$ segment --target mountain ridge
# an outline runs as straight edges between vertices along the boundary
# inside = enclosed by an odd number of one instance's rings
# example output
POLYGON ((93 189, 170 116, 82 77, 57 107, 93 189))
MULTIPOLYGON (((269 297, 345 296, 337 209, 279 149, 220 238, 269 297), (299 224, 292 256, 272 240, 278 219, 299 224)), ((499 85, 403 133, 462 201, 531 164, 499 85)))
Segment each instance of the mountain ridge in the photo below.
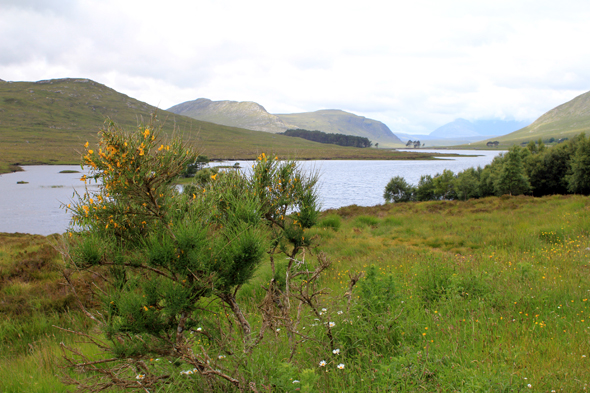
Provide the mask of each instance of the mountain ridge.
POLYGON ((258 131, 271 132, 275 133, 282 132, 291 127, 283 122, 278 116, 268 113, 262 105, 251 101, 242 101, 242 102, 226 100, 220 101, 215 101, 205 98, 199 98, 195 100, 184 102, 169 108, 168 111, 200 120, 228 126, 233 126, 258 131))
POLYGON ((110 119, 127 132, 135 130, 140 123, 147 123, 155 112, 161 124, 165 138, 181 134, 184 141, 195 146, 200 154, 205 154, 211 159, 247 160, 254 159, 262 152, 272 153, 282 158, 304 159, 413 159, 430 157, 418 154, 408 155, 383 149, 362 149, 323 144, 287 136, 220 125, 191 118, 162 110, 128 96, 100 83, 84 78, 63 78, 33 82, 0 82, 0 174, 16 170, 18 165, 48 164, 80 164, 80 152, 85 142, 96 145, 98 133, 110 119))
POLYGON ((373 143, 379 143, 383 146, 395 146, 402 145, 402 141, 384 124, 378 121, 337 109, 325 109, 316 111, 291 114, 269 114, 262 105, 249 101, 240 102, 227 100, 219 101, 214 101, 204 98, 178 104, 168 109, 172 112, 189 116, 199 120, 210 121, 214 123, 239 127, 253 130, 278 133, 297 128, 304 129, 311 131, 317 130, 328 133, 337 133, 365 137, 369 138, 373 143))

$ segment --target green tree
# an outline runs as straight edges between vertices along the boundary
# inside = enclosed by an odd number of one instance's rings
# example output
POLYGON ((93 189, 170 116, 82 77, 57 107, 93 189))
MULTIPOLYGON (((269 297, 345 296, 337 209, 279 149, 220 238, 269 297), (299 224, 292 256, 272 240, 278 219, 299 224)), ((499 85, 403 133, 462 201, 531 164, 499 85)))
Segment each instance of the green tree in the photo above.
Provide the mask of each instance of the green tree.
POLYGON ((386 186, 383 196, 386 202, 407 202, 413 200, 413 196, 415 191, 414 187, 409 184, 402 176, 397 176, 392 178, 386 186))
POLYGON ((457 176, 454 181, 454 188, 457 194, 457 198, 462 200, 466 200, 470 198, 475 198, 479 197, 479 172, 474 168, 468 168, 468 169, 457 174, 457 176))
POLYGON ((545 149, 538 154, 532 155, 527 158, 525 162, 526 173, 529 179, 534 196, 538 197, 546 195, 563 194, 568 194, 568 183, 566 177, 570 168, 570 159, 575 150, 572 146, 572 142, 555 146, 549 149, 545 149))
POLYGON ((435 199, 435 188, 432 176, 430 175, 421 175, 418 185, 415 192, 415 199, 418 201, 427 201, 435 199))
POLYGON ((435 198, 438 199, 449 200, 456 199, 457 196, 455 188, 455 174, 451 170, 445 169, 441 174, 437 174, 433 179, 434 190, 435 198))
POLYGON ((526 147, 530 152, 532 154, 536 154, 538 151, 537 144, 533 141, 531 140, 526 147))
POLYGON ((590 138, 586 138, 584 133, 576 138, 576 144, 577 146, 575 152, 571 158, 570 167, 570 173, 567 177, 568 186, 568 190, 573 193, 577 193, 586 195, 590 195, 590 138))
POLYGON ((530 183, 526 174, 522 156, 525 153, 529 153, 528 150, 520 148, 519 146, 513 146, 506 155, 504 162, 494 185, 497 194, 500 195, 507 194, 514 195, 518 195, 529 192, 531 188, 530 183))
MULTIPOLYGON (((316 175, 303 173, 294 162, 285 162, 260 154, 250 177, 238 171, 210 174, 210 180, 199 193, 179 193, 173 183, 195 156, 193 149, 178 140, 165 141, 154 123, 139 127, 136 132, 126 133, 110 122, 100 134, 100 147, 98 151, 86 148, 82 163, 91 168, 91 175, 83 178, 87 184, 97 181, 97 192, 89 190, 67 207, 73 214, 73 226, 65 238, 64 257, 71 267, 90 270, 107 282, 98 295, 102 305, 100 312, 85 311, 101 328, 101 337, 81 333, 105 355, 97 359, 65 346, 69 366, 88 378, 82 379, 67 377, 68 382, 84 390, 97 391, 111 387, 148 390, 164 384, 187 383, 177 379, 185 372, 202 376, 194 383, 215 386, 224 391, 233 388, 244 390, 251 386, 243 367, 256 347, 277 325, 285 327, 292 338, 298 328, 291 311, 292 293, 299 301, 298 308, 306 306, 317 316, 321 295, 316 287, 316 279, 330 264, 325 257, 319 256, 317 262, 298 263, 297 258, 313 241, 306 231, 315 224, 319 214, 315 187, 317 179, 316 175), (274 280, 269 283, 260 312, 249 315, 239 297, 242 289, 269 253, 275 276, 275 257, 280 254, 287 257, 285 289, 278 288, 274 280), (220 360, 230 354, 234 360, 225 363, 220 360), (252 317, 257 323, 257 333, 253 332, 252 317)), ((327 322, 323 325, 328 342, 320 345, 335 348, 331 327, 327 322)), ((301 341, 291 339, 289 343, 292 355, 301 341)))
POLYGON ((546 147, 542 139, 543 138, 539 138, 537 142, 538 148, 537 146, 537 151, 540 153, 544 152, 546 149, 546 147))

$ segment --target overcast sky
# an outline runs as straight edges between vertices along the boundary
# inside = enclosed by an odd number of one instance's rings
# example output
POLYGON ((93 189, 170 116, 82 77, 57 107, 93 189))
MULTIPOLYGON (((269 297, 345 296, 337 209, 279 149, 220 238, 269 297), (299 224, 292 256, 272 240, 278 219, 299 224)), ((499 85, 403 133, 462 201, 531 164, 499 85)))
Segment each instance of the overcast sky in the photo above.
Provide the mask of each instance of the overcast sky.
POLYGON ((0 79, 18 81, 71 77, 89 78, 130 96, 163 109, 182 102, 203 97, 215 100, 256 101, 272 113, 290 113, 329 109, 340 109, 382 121, 395 132, 426 133, 457 118, 476 119, 534 120, 548 110, 590 90, 590 1, 522 0, 345 1, 171 0, 165 1, 85 0, 0 0, 0 79))

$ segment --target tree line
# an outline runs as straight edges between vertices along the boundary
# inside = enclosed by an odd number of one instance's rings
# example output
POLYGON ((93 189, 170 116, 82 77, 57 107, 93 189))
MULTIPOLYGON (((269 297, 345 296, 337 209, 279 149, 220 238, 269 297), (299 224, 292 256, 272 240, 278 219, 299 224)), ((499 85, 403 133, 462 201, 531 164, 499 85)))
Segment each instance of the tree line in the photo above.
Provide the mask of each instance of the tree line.
POLYGON ((317 130, 311 131, 303 129, 287 129, 282 135, 297 137, 316 142, 330 144, 337 144, 335 145, 363 148, 371 147, 372 143, 368 138, 364 137, 340 134, 325 133, 317 130))
POLYGON ((417 186, 409 184, 400 176, 393 177, 385 188, 384 197, 387 202, 424 201, 433 200, 464 200, 489 196, 514 195, 528 195, 539 196, 570 193, 590 195, 590 139, 583 133, 570 140, 550 148, 546 147, 541 138, 538 142, 531 141, 526 147, 514 146, 506 153, 501 154, 485 167, 470 168, 456 174, 448 169, 434 176, 422 175, 417 186))

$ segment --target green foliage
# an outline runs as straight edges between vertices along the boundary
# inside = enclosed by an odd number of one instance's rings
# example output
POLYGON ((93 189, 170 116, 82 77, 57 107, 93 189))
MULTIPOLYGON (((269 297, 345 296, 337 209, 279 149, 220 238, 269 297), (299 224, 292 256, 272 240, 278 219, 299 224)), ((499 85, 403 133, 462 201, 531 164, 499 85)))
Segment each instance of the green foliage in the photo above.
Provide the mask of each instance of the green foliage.
POLYGON ((425 265, 416 275, 416 281, 421 294, 421 298, 425 304, 430 304, 438 301, 454 299, 466 299, 471 298, 482 299, 490 297, 493 293, 492 289, 481 277, 477 277, 471 274, 459 274, 443 260, 438 258, 428 258, 425 265))
POLYGON ((445 169, 441 174, 437 174, 433 179, 434 193, 435 199, 443 199, 441 200, 455 199, 457 194, 455 188, 455 176, 451 170, 445 169))
POLYGON ((205 165, 209 163, 209 158, 204 155, 198 155, 195 159, 188 163, 185 169, 181 174, 184 178, 194 177, 197 172, 203 169, 205 165))
POLYGON ((407 202, 413 200, 414 191, 414 187, 407 183, 403 177, 399 176, 394 176, 389 182, 386 186, 383 196, 386 202, 407 202))
POLYGON ((375 227, 379 225, 380 221, 379 219, 373 216, 363 215, 362 215, 355 218, 354 223, 356 227, 375 227))
POLYGON ((455 199, 466 200, 470 198, 493 196, 526 194, 531 193, 536 196, 573 193, 590 194, 590 182, 588 175, 590 171, 590 143, 583 133, 558 145, 548 148, 539 140, 537 144, 531 142, 526 149, 515 146, 507 153, 495 157, 492 163, 483 168, 470 168, 455 175, 451 171, 447 170, 433 177, 427 176, 422 176, 419 183, 414 192, 415 199, 420 201, 448 199, 455 199))
POLYGON ((296 137, 317 142, 329 144, 335 144, 341 146, 348 146, 362 148, 371 147, 372 143, 368 138, 364 137, 350 135, 326 133, 321 131, 312 131, 301 129, 290 129, 281 134, 292 137, 296 137))
POLYGON ((494 185, 495 186, 496 194, 501 195, 505 194, 518 195, 529 192, 531 187, 527 175, 526 177, 523 159, 523 154, 529 151, 528 150, 524 150, 517 146, 513 146, 507 154, 501 170, 494 185))
POLYGON ((570 162, 571 172, 567 177, 568 187, 568 191, 585 195, 590 195, 590 138, 586 138, 583 133, 576 139, 577 147, 573 156, 572 157, 570 162))
POLYGON ((454 182, 454 188, 456 192, 457 198, 461 200, 466 200, 470 198, 476 198, 480 196, 479 186, 480 180, 480 172, 474 168, 471 168, 459 173, 456 178, 454 182))
MULTIPOLYGON (((217 371, 237 370, 246 382, 255 381, 257 391, 402 391, 411 392, 426 391, 579 392, 590 382, 586 363, 590 349, 587 314, 590 310, 587 285, 590 199, 580 195, 473 199, 459 203, 447 201, 343 208, 333 213, 339 215, 341 224, 339 231, 310 229, 315 232, 329 232, 332 237, 322 240, 321 248, 335 261, 322 275, 320 285, 308 293, 329 292, 338 296, 314 297, 317 313, 303 306, 298 324, 289 329, 287 321, 295 322, 300 302, 291 297, 290 319, 281 311, 290 306, 285 297, 265 299, 272 277, 283 278, 283 286, 274 290, 294 290, 308 278, 305 267, 314 263, 311 253, 299 254, 294 269, 288 270, 289 260, 276 253, 276 276, 266 262, 261 264, 254 277, 238 290, 238 302, 251 322, 253 335, 258 336, 263 320, 259 308, 270 306, 278 315, 251 356, 243 355, 241 330, 227 304, 211 296, 202 298, 187 331, 195 355, 206 353, 217 371), (384 302, 384 313, 366 311, 360 289, 367 276, 357 281, 348 299, 349 277, 361 270, 368 272, 374 264, 375 282, 392 283, 393 300, 384 302), (429 301, 425 301, 426 276, 437 269, 444 271, 438 281, 447 284, 429 301), (359 215, 376 217, 381 222, 377 230, 355 231, 355 220, 359 215), (335 322, 331 330, 335 346, 330 346, 326 323, 335 322), (429 241, 441 243, 440 249, 427 246, 429 241), (231 325, 233 334, 224 334, 224 328, 231 325), (300 342, 293 351, 292 342, 300 342), (349 253, 353 248, 364 252, 349 253)), ((0 325, 0 391, 23 392, 67 391, 56 375, 78 378, 86 374, 64 371, 61 343, 89 356, 92 361, 113 357, 113 355, 51 326, 56 325, 87 333, 97 327, 74 309, 76 302, 70 302, 70 311, 49 311, 40 300, 49 296, 56 301, 65 293, 59 260, 37 266, 32 262, 49 252, 40 250, 42 244, 55 243, 57 239, 3 233, 0 237, 0 305, 4 318, 0 325), (15 242, 12 248, 3 245, 7 242, 15 242)), ((121 348, 119 353, 139 356, 148 369, 143 380, 135 379, 144 369, 123 368, 118 375, 136 387, 147 384, 157 375, 170 376, 162 385, 148 388, 154 392, 169 391, 238 392, 233 384, 204 377, 181 357, 144 356, 146 344, 160 350, 167 344, 142 334, 145 344, 138 339, 121 348)), ((167 292, 166 279, 138 280, 134 274, 128 274, 128 287, 144 293, 147 308, 167 292)), ((95 299, 102 293, 94 284, 110 293, 115 290, 100 283, 104 272, 96 266, 88 272, 92 285, 76 285, 83 299, 95 299), (85 288, 96 288, 95 293, 81 291, 85 288)), ((117 364, 141 366, 133 356, 117 364)), ((94 306, 87 304, 87 310, 97 316, 94 306)), ((108 302, 97 310, 104 314, 108 302)))
POLYGON ((390 312, 394 302, 399 296, 392 274, 380 274, 376 265, 372 265, 367 268, 365 277, 358 282, 358 289, 359 303, 364 312, 379 313, 390 312))
POLYGON ((338 215, 334 214, 330 214, 323 218, 318 222, 317 226, 321 228, 330 228, 335 231, 339 231, 341 224, 341 217, 338 215))
MULTIPOLYGON (((255 163, 251 178, 237 171, 206 173, 206 180, 179 193, 173 183, 196 154, 180 140, 163 141, 155 122, 127 134, 111 123, 102 131, 98 152, 86 146, 83 163, 91 167, 91 175, 85 180, 98 182, 98 191, 84 193, 75 204, 69 205, 75 226, 70 231, 68 249, 64 254, 79 269, 98 268, 111 284, 102 294, 103 311, 96 318, 110 343, 98 345, 121 361, 118 367, 134 367, 147 373, 142 358, 159 357, 176 361, 179 357, 207 377, 211 371, 222 380, 232 381, 234 370, 215 371, 205 355, 194 356, 192 329, 199 325, 214 326, 206 335, 215 351, 249 353, 257 343, 251 336, 252 329, 237 299, 239 289, 251 280, 267 254, 286 253, 290 260, 285 273, 288 278, 295 258, 313 240, 304 232, 316 224, 319 214, 315 185, 318 177, 303 173, 293 161, 282 162, 262 154, 255 163), (231 312, 240 329, 241 340, 234 341, 232 322, 221 323, 216 316, 231 312), (125 362, 129 358, 135 359, 134 365, 125 362)), ((82 360, 70 360, 73 367, 94 364, 73 350, 82 360)), ((105 377, 117 386, 125 387, 127 382, 115 380, 107 373, 105 377)), ((160 383, 157 378, 143 383, 154 387, 160 383)), ((292 285, 287 279, 283 290, 288 291, 292 285)), ((101 369, 91 366, 91 371, 100 373, 101 369)), ((238 388, 241 383, 236 379, 232 384, 238 388)), ((81 384, 75 378, 71 384, 81 384)))
POLYGON ((415 191, 415 197, 417 201, 426 201, 435 199, 435 187, 433 179, 431 175, 421 175, 418 185, 415 191))

